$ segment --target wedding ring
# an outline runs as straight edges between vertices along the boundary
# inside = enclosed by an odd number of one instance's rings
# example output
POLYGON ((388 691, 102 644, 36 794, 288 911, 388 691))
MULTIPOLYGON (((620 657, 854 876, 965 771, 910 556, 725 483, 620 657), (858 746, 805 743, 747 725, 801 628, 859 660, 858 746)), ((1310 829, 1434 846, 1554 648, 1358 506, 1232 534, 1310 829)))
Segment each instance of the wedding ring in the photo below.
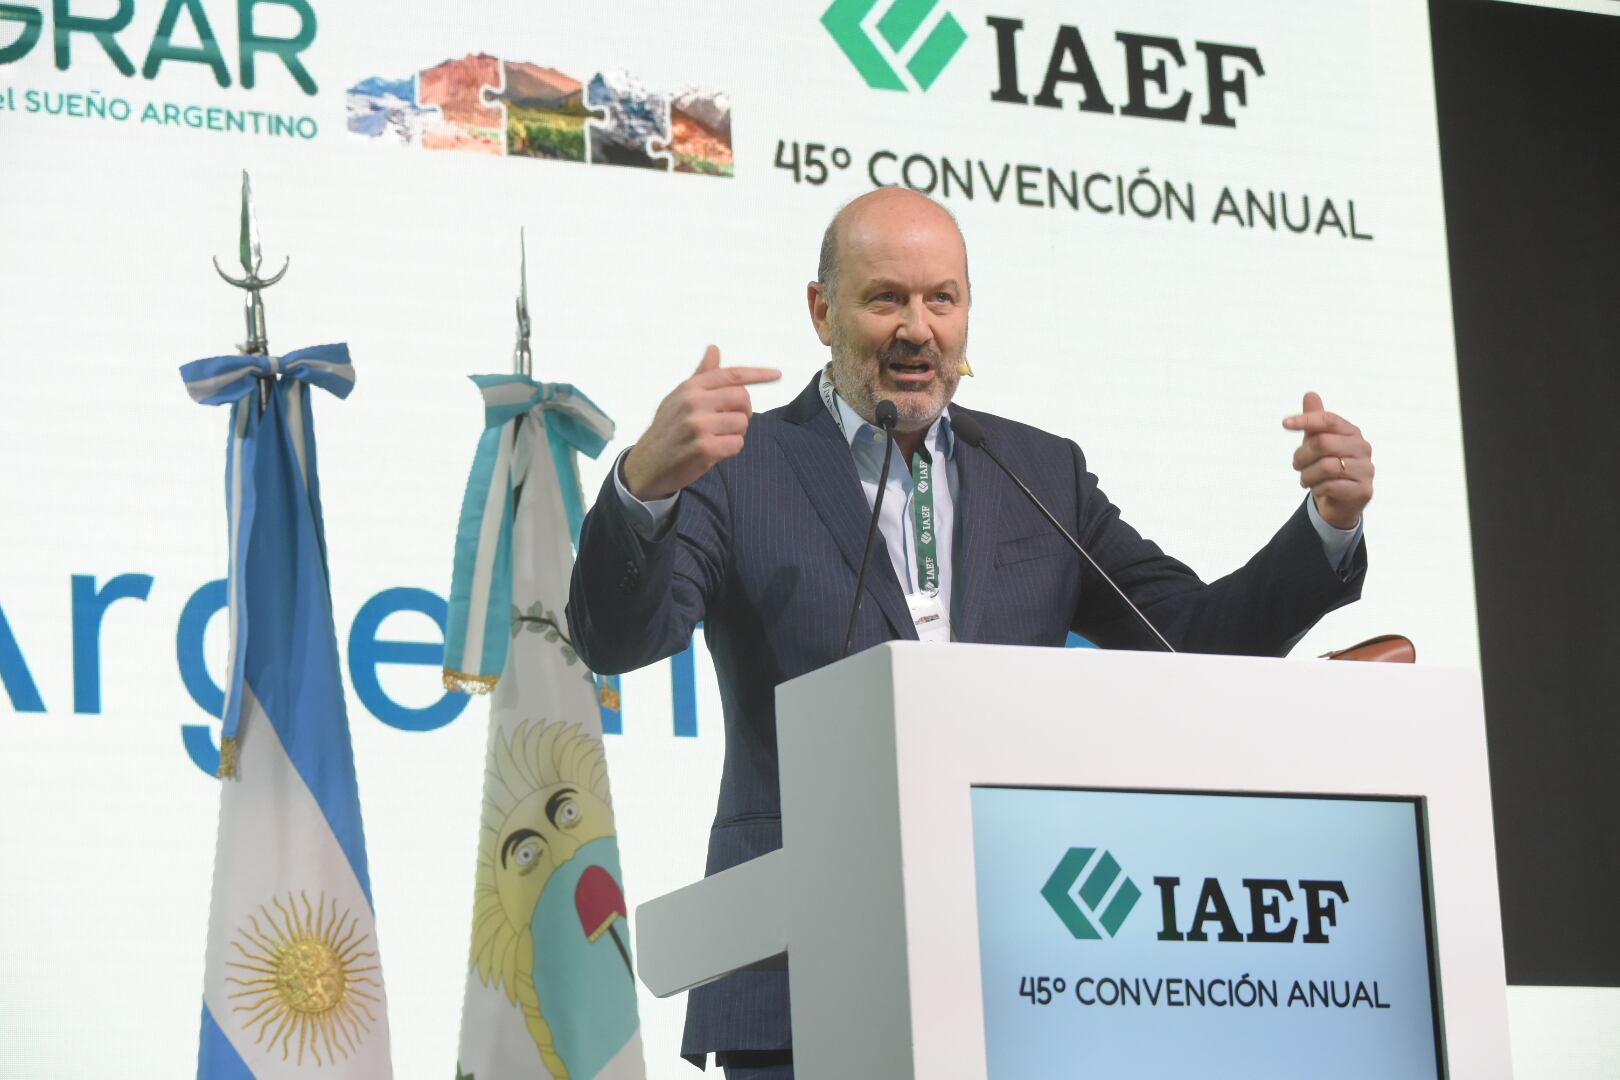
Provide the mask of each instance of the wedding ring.
POLYGON ((1347 475, 1348 471, 1346 464, 1343 458, 1339 456, 1338 460, 1341 467, 1341 475, 1347 475))

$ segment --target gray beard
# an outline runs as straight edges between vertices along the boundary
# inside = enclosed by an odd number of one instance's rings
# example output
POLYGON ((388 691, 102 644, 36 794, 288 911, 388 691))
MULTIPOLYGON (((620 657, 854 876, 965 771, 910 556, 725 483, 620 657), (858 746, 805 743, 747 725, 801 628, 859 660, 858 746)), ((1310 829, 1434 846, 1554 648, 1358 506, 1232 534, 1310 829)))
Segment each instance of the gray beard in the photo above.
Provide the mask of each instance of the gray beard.
MULTIPOLYGON (((833 346, 833 359, 828 369, 834 389, 867 423, 875 423, 875 406, 883 395, 880 387, 862 377, 859 372, 845 373, 838 357, 843 350, 836 337, 833 346)), ((924 404, 903 395, 894 400, 898 415, 897 432, 911 432, 925 430, 945 411, 954 392, 953 385, 941 402, 924 404)), ((941 365, 951 363, 948 359, 942 358, 941 365)))

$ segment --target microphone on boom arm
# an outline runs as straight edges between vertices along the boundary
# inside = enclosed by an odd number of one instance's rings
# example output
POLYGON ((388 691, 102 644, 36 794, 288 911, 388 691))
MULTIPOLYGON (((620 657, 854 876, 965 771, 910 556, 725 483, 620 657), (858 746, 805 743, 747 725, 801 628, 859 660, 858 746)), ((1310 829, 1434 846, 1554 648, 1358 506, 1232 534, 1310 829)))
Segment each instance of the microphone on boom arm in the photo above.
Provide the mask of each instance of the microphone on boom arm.
POLYGON ((885 435, 884 457, 872 510, 861 564, 859 570, 852 609, 841 656, 846 657, 850 654, 858 618, 864 599, 864 584, 871 560, 894 447, 894 429, 898 421, 898 410, 892 401, 885 399, 877 403, 875 409, 875 422, 885 435))
POLYGON ((983 428, 975 418, 957 409, 951 413, 952 432, 960 441, 983 452, 1022 492, 1045 518, 1110 586, 1136 617, 1150 632, 1166 652, 1177 652, 1164 637, 1084 548, 1051 513, 1032 492, 988 446, 983 428))

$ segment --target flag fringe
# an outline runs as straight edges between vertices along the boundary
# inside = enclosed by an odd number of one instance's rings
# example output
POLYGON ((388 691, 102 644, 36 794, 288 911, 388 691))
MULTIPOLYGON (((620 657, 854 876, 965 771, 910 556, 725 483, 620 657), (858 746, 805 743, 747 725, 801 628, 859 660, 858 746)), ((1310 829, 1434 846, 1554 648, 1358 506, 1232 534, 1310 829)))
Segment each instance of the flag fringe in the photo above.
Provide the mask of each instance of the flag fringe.
POLYGON ((223 779, 233 779, 238 777, 239 771, 239 738, 235 736, 228 736, 221 739, 220 760, 217 776, 223 779))
POLYGON ((495 688, 499 679, 499 675, 474 675, 447 668, 443 672, 442 685, 447 690, 479 695, 491 693, 495 688))

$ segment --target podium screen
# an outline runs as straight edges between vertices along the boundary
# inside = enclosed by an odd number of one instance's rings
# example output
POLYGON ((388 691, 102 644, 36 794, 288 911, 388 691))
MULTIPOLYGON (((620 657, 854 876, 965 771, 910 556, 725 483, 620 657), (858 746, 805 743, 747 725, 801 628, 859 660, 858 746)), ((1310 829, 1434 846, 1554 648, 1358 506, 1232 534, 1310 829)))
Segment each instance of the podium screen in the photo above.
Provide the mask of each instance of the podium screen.
POLYGON ((1429 1080, 1445 1077, 1422 800, 1400 798, 974 787, 971 804, 989 1080, 1084 1076, 1308 1076, 1321 1080, 1429 1080))

